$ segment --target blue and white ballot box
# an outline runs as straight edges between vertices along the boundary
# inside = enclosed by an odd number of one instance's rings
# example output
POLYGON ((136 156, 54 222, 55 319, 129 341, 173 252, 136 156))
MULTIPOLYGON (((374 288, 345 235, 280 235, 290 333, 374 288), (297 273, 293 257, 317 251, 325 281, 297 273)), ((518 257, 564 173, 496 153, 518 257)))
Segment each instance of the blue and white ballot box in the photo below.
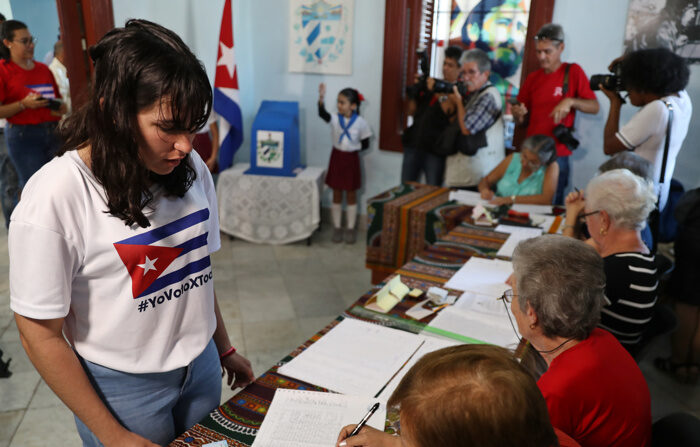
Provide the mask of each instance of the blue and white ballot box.
POLYGON ((244 173, 249 174, 283 176, 295 176, 300 166, 299 106, 298 102, 280 101, 263 101, 258 111, 252 126, 251 157, 251 168, 244 173))

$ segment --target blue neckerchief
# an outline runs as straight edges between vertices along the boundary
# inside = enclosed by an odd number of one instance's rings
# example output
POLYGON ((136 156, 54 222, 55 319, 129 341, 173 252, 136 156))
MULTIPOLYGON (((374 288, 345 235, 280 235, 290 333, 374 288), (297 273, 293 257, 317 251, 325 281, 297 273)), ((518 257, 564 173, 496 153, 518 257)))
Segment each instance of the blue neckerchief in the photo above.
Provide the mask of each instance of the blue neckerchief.
POLYGON ((348 122, 345 126, 345 119, 342 114, 338 113, 339 123, 342 130, 343 131, 339 139, 338 144, 341 144, 343 137, 347 136, 348 141, 352 141, 348 130, 353 124, 358 116, 354 111, 348 122))

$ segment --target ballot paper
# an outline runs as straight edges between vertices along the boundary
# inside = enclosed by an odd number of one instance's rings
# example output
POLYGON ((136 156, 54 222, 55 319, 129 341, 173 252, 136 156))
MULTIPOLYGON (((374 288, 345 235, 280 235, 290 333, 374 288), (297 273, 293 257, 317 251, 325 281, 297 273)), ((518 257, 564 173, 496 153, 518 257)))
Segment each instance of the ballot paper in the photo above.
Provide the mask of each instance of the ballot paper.
POLYGON ((321 338, 288 363, 278 369, 279 373, 341 393, 369 397, 375 396, 410 357, 416 352, 423 340, 415 334, 350 318, 346 318, 321 338))
POLYGON ((367 413, 374 403, 380 402, 380 407, 368 421, 367 425, 383 431, 386 417, 386 406, 384 402, 374 398, 301 390, 277 389, 260 428, 251 447, 326 447, 335 445, 339 433, 343 426, 359 422, 367 413))
POLYGON ((512 257, 515 248, 521 241, 542 235, 543 231, 541 228, 535 228, 505 225, 499 225, 493 230, 499 232, 508 233, 510 234, 497 253, 498 256, 512 257))
POLYGON ((548 205, 519 204, 514 204, 511 209, 514 211, 524 213, 547 214, 552 214, 553 210, 552 211, 552 206, 548 205))
POLYGON ((461 204, 472 206, 477 206, 475 205, 486 203, 486 201, 482 199, 480 193, 472 191, 464 190, 456 190, 454 191, 450 191, 449 196, 449 200, 454 200, 461 204))
POLYGON ((465 292, 454 305, 444 309, 430 322, 426 332, 430 332, 430 328, 436 328, 442 331, 472 338, 476 340, 509 348, 515 348, 520 341, 509 320, 507 307, 497 297, 471 292, 465 292))
POLYGON ((460 343, 456 341, 439 338, 432 336, 418 335, 425 341, 419 349, 387 385, 378 397, 379 399, 388 400, 391 395, 405 375, 416 362, 426 354, 443 348, 460 344, 460 343))
POLYGON ((493 259, 488 259, 472 257, 456 272, 444 286, 445 288, 454 289, 462 291, 471 291, 494 297, 501 296, 505 290, 510 288, 505 282, 512 273, 512 263, 508 261, 493 259))

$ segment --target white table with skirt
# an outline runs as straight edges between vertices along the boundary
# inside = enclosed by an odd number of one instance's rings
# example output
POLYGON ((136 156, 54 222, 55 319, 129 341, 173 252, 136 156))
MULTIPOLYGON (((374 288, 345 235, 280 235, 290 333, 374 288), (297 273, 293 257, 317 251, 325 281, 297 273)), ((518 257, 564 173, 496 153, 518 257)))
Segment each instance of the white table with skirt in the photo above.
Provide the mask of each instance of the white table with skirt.
POLYGON ((319 167, 307 167, 295 177, 244 174, 250 168, 248 163, 239 163, 219 174, 217 186, 221 231, 244 240, 257 243, 284 244, 306 239, 310 241, 311 234, 320 226, 320 202, 325 170, 319 167))

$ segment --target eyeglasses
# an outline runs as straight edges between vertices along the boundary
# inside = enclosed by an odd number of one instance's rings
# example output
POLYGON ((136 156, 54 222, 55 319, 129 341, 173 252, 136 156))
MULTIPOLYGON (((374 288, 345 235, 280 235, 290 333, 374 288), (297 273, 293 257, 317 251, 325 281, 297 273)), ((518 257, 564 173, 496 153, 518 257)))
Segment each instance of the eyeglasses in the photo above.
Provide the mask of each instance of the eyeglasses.
POLYGON ((36 44, 38 40, 36 37, 33 37, 29 38, 25 38, 17 40, 14 40, 14 42, 20 43, 25 46, 28 46, 32 44, 36 44))
POLYGON ((520 335, 514 324, 510 314, 510 310, 508 304, 512 303, 513 297, 519 295, 515 295, 512 289, 507 289, 502 295, 499 299, 503 302, 506 312, 506 316, 507 315, 512 328, 518 340, 522 340, 521 339, 520 335))
POLYGON ((509 289, 504 292, 500 298, 497 298, 505 303, 503 304, 509 304, 511 303, 514 296, 516 296, 513 291, 512 289, 509 289))
POLYGON ((582 221, 588 216, 590 216, 596 214, 600 212, 600 210, 597 210, 593 211, 579 215, 579 220, 582 221))

